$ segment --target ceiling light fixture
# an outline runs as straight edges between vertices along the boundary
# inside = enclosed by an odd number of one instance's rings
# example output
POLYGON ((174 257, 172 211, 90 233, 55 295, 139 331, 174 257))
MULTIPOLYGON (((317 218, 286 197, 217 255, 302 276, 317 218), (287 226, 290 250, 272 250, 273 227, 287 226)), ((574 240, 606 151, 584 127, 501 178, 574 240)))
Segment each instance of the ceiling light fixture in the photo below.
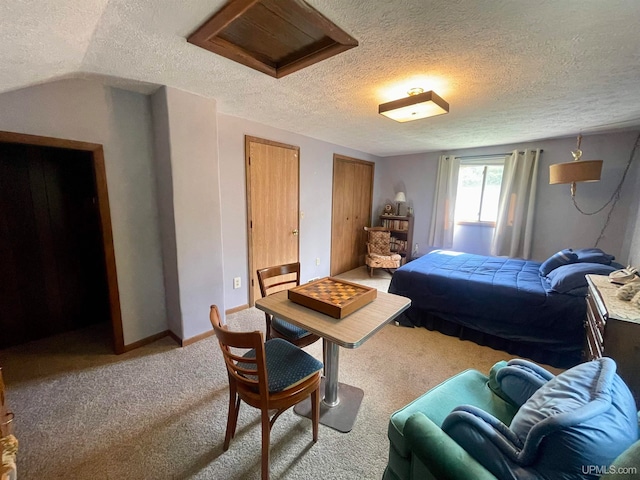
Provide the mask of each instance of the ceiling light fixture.
POLYGON ((573 158, 575 159, 571 162, 562 163, 550 165, 550 184, 571 184, 571 196, 575 198, 576 188, 576 182, 591 182, 600 180, 603 160, 581 160, 582 152, 580 148, 581 145, 582 135, 578 135, 576 150, 572 151, 573 158))
POLYGON ((433 91, 424 92, 423 88, 414 88, 408 91, 408 97, 385 103, 379 105, 379 113, 398 122, 406 122, 448 113, 450 105, 433 91))

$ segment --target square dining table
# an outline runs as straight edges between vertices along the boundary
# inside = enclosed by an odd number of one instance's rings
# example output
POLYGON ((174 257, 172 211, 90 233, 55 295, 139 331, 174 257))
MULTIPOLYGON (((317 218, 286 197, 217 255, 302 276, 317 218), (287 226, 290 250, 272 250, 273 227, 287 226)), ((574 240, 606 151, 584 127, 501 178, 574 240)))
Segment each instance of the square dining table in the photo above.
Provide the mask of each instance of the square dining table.
MULTIPOLYGON (((376 299, 342 319, 337 319, 288 300, 288 292, 284 290, 255 301, 256 308, 305 329, 323 338, 325 357, 325 375, 322 380, 323 398, 321 404, 320 423, 345 433, 352 430, 364 395, 363 389, 338 382, 339 360, 339 347, 354 349, 361 345, 410 306, 412 300, 401 296, 378 291, 376 299)), ((310 417, 311 413, 310 400, 306 400, 295 406, 294 411, 300 415, 310 417)))

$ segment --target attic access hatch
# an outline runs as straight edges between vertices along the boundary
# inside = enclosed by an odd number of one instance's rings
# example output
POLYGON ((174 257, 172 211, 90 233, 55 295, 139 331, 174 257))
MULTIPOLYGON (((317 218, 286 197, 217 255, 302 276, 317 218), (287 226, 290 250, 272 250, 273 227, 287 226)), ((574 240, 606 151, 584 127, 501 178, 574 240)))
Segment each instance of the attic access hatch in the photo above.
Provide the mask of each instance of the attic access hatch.
POLYGON ((302 0, 231 0, 187 38, 188 42, 252 68, 276 78, 280 78, 333 56, 358 45, 357 41, 316 10, 302 0))

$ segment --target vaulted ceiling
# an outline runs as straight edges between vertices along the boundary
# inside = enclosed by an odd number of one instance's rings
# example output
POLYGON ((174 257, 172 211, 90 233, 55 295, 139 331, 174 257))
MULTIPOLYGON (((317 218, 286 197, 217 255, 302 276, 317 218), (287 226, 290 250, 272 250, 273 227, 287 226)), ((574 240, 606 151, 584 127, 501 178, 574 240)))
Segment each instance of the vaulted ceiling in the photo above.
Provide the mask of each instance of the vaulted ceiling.
POLYGON ((110 85, 150 94, 161 84, 217 99, 218 111, 381 156, 501 144, 609 130, 640 125, 640 2, 636 0, 306 0, 359 42, 358 46, 278 80, 186 42, 186 38, 226 2, 220 0, 24 0, 0 2, 0 93, 62 78, 91 77, 110 85), (452 105, 450 114, 399 124, 376 113, 378 104, 403 97, 412 86, 435 91, 452 105))

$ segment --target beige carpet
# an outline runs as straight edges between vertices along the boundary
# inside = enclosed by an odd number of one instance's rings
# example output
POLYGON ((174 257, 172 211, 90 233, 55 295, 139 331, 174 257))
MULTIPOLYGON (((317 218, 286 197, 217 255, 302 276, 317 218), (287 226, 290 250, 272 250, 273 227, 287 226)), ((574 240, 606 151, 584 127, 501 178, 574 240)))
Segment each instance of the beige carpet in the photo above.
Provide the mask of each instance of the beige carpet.
MULTIPOLYGON (((119 357, 111 353, 105 326, 71 333, 0 351, 0 356, 8 391, 8 401, 16 415, 15 431, 20 441, 18 464, 19 479, 258 479, 260 475, 260 432, 258 411, 242 405, 237 433, 227 453, 222 450, 227 413, 227 377, 215 338, 210 338, 181 349, 168 337, 119 357)), ((276 421, 272 434, 271 479, 380 479, 388 456, 387 424, 390 414, 451 375, 470 367, 486 372, 498 360, 512 357, 505 353, 420 328, 413 329, 388 325, 356 350, 340 349, 340 381, 362 388, 366 392, 354 429, 346 435, 321 425, 318 444, 311 443, 311 422, 288 411, 276 421)), ((264 314, 253 308, 228 316, 228 324, 235 330, 264 329, 264 314)), ((391 275, 379 269, 371 280, 363 267, 343 277, 386 290, 391 275)), ((323 358, 320 341, 306 349, 319 359, 323 358)))

